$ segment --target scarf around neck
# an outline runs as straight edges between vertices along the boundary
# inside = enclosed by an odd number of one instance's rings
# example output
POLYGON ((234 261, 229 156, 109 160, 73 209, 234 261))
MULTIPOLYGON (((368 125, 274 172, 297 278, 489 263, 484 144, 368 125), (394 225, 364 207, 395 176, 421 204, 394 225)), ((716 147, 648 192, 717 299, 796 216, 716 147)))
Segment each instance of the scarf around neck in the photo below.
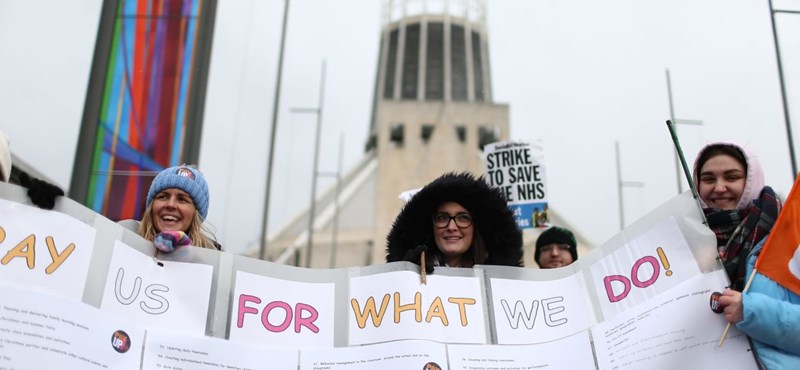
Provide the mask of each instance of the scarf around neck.
POLYGON ((754 246, 769 233, 776 220, 781 208, 781 203, 773 189, 766 185, 762 190, 758 199, 754 200, 748 207, 742 209, 728 210, 708 208, 703 209, 710 228, 716 234, 719 255, 731 283, 731 289, 742 291, 744 287, 746 261, 747 257, 754 246))

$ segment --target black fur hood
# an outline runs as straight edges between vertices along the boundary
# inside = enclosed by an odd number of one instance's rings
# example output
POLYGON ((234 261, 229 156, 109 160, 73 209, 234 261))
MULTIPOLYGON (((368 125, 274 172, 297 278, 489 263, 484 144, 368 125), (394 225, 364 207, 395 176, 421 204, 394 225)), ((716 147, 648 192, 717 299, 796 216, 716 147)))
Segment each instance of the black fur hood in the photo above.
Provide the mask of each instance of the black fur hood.
POLYGON ((448 173, 434 180, 416 193, 403 208, 395 220, 391 230, 387 236, 387 262, 402 261, 408 251, 421 244, 436 249, 433 237, 433 229, 430 217, 443 202, 452 201, 460 204, 473 214, 475 228, 483 238, 488 254, 488 259, 482 264, 493 265, 522 266, 523 248, 522 234, 516 223, 512 212, 508 207, 500 190, 488 186, 484 179, 465 172, 466 173, 448 173))

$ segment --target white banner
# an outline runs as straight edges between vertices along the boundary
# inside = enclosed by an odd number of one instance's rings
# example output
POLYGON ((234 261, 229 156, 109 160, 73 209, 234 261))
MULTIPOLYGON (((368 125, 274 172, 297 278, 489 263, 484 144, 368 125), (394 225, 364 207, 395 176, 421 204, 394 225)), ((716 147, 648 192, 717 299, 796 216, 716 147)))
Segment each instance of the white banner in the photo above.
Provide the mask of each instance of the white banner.
POLYGON ((656 297, 596 326, 592 330, 600 370, 649 369, 756 369, 752 351, 745 335, 733 326, 722 348, 717 346, 727 322, 709 309, 709 295, 716 289, 728 283, 722 269, 712 273, 696 276, 656 297))
POLYGON ((306 283, 273 278, 237 271, 232 314, 230 318, 230 340, 254 343, 264 343, 275 347, 298 348, 332 347, 334 335, 334 283, 306 283))
POLYGON ((139 252, 119 241, 116 241, 105 286, 101 309, 105 311, 133 321, 147 328, 156 328, 203 335, 205 331, 211 289, 212 267, 207 265, 167 261, 158 261, 139 252))
POLYGON ((57 212, 48 211, 0 199, 0 261, 0 279, 17 283, 27 287, 43 289, 55 294, 81 300, 87 277, 88 269, 94 246, 95 230, 89 226, 67 215, 57 212))
POLYGON ((192 336, 175 334, 171 332, 148 330, 142 365, 142 369, 181 369, 204 370, 235 369, 268 370, 296 370, 298 365, 298 350, 269 349, 245 343, 201 336, 192 336))
POLYGON ((583 331, 566 338, 544 344, 532 345, 451 345, 447 346, 451 370, 526 369, 594 369, 594 358, 588 332, 583 331))
MULTIPOLYGON (((177 263, 169 254, 160 255, 161 267, 152 258, 153 244, 67 199, 59 201, 55 211, 44 211, 0 199, 0 248, 4 248, 0 282, 23 288, 0 288, 0 368, 40 368, 55 363, 64 368, 139 368, 146 345, 145 367, 197 368, 221 366, 258 368, 258 353, 276 357, 272 368, 296 369, 298 352, 301 368, 311 370, 377 368, 475 369, 504 368, 590 368, 595 361, 601 369, 695 367, 756 368, 744 335, 734 329, 722 349, 715 345, 727 322, 708 308, 709 293, 727 285, 716 256, 714 234, 700 222, 688 192, 662 205, 572 265, 552 271, 487 265, 466 269, 439 267, 421 284, 418 266, 405 262, 337 270, 312 270, 281 265, 206 249, 194 248, 188 262, 177 263), (162 330, 147 339, 139 323, 162 330), (593 341, 594 356, 587 343, 593 341)), ((0 197, 25 200, 24 193, 11 185, 0 184, 0 197)))
POLYGON ((644 234, 616 249, 610 254, 591 265, 591 273, 595 288, 595 293, 599 299, 603 317, 609 318, 681 283, 700 274, 698 265, 674 218, 670 217, 652 228, 644 234))
POLYGON ((425 341, 410 340, 346 348, 306 350, 301 352, 300 370, 362 370, 385 369, 412 369, 435 370, 447 369, 447 356, 444 344, 425 341))
POLYGON ((525 281, 505 279, 491 279, 492 301, 498 344, 524 344, 550 342, 588 329, 594 322, 594 316, 591 302, 581 274, 574 274, 561 279, 545 281, 525 281))
POLYGON ((484 318, 484 303, 482 298, 479 279, 472 277, 457 277, 432 275, 428 276, 426 285, 420 284, 420 275, 413 272, 401 271, 351 278, 350 286, 349 344, 356 345, 402 339, 426 339, 451 343, 487 343, 486 326, 484 318))
POLYGON ((138 370, 145 336, 144 330, 133 323, 104 313, 95 308, 74 300, 53 295, 16 288, 0 283, 0 297, 4 297, 0 311, 0 368, 7 369, 103 369, 138 370))

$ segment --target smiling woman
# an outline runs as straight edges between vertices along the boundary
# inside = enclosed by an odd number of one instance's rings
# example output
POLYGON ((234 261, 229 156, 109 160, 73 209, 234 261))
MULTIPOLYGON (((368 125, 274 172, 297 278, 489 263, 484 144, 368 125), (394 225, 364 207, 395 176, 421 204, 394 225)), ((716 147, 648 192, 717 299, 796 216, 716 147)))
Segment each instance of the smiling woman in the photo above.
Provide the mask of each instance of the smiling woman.
POLYGON ((719 254, 734 290, 740 291, 744 288, 746 258, 755 245, 768 234, 777 218, 782 204, 771 187, 765 186, 764 173, 756 155, 735 142, 718 142, 706 145, 699 153, 695 162, 693 176, 709 226, 716 235, 719 254))
POLYGON ((421 251, 426 251, 426 269, 432 272, 433 266, 472 267, 477 264, 494 265, 521 266, 522 252, 522 235, 502 194, 498 189, 492 188, 481 178, 468 173, 449 173, 439 177, 424 187, 411 198, 398 215, 387 237, 387 262, 408 261, 420 264, 421 251))
POLYGON ((152 241, 161 233, 170 232, 182 232, 186 234, 194 246, 213 249, 221 250, 221 246, 203 229, 203 222, 207 216, 209 205, 209 192, 205 178, 201 172, 192 166, 182 165, 165 169, 156 176, 152 183, 147 196, 146 210, 138 229, 138 233, 143 237, 152 241))

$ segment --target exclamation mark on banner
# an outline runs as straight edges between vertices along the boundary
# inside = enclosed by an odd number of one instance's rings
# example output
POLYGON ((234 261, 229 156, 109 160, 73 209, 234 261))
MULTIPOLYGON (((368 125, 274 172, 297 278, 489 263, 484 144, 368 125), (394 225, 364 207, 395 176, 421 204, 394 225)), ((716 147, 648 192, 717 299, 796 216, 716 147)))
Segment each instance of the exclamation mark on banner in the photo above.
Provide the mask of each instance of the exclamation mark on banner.
POLYGON ((664 267, 666 271, 666 273, 665 271, 666 276, 670 276, 674 273, 670 270, 670 264, 663 249, 661 247, 657 247, 657 252, 664 267))

